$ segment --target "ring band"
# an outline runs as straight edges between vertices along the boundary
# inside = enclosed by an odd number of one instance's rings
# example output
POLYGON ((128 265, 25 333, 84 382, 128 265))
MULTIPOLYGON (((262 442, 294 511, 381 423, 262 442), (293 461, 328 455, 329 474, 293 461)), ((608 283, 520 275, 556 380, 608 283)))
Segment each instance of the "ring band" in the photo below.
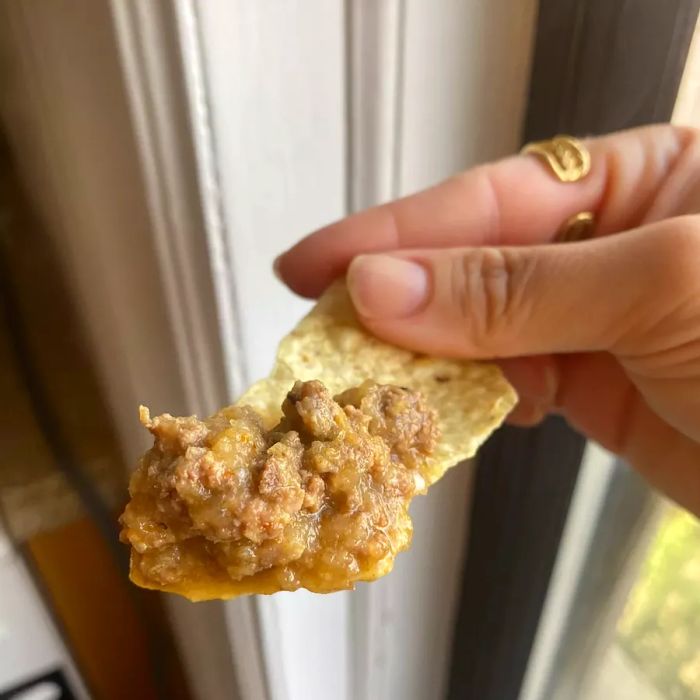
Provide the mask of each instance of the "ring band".
POLYGON ((531 154, 538 157, 549 166, 554 174, 561 182, 568 183, 576 182, 584 178, 590 172, 591 160, 590 153, 580 140, 566 135, 559 135, 544 141, 528 143, 521 150, 521 154, 531 154))
MULTIPOLYGON (((555 176, 561 183, 571 183, 580 181, 587 176, 590 171, 591 163, 590 153, 584 144, 576 138, 566 135, 558 135, 551 139, 543 141, 528 143, 522 148, 521 153, 534 155, 547 164, 555 176)), ((571 216, 561 227, 554 240, 558 242, 571 242, 583 240, 591 236, 595 223, 595 215, 589 211, 584 211, 571 216)))
POLYGON ((574 215, 565 222, 555 237, 555 242, 571 242, 580 241, 591 237, 595 223, 595 218, 593 212, 585 211, 574 215))

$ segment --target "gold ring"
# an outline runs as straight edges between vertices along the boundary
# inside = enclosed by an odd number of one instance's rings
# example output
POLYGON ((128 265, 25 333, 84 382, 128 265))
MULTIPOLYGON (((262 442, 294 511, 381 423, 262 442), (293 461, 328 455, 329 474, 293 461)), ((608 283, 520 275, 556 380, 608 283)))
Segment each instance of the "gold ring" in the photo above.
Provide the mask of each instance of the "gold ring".
POLYGON ((522 148, 521 153, 536 155, 546 163, 561 182, 567 183, 576 182, 584 178, 590 172, 591 160, 590 153, 580 140, 566 135, 558 135, 551 139, 527 144, 522 148))
POLYGON ((593 212, 585 211, 574 215, 567 220, 556 235, 554 240, 557 242, 574 242, 590 238, 595 224, 595 218, 593 212))

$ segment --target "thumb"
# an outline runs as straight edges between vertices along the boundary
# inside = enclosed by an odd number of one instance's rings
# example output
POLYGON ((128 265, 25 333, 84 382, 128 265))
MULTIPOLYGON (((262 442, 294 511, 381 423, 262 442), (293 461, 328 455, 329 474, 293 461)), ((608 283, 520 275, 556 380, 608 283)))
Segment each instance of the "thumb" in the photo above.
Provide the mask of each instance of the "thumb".
POLYGON ((348 270, 348 287, 361 320, 376 336, 414 350, 438 355, 480 358, 512 357, 546 353, 604 350, 635 354, 665 341, 658 333, 686 298, 697 307, 700 288, 700 231, 694 217, 683 217, 622 234, 577 243, 514 247, 490 247, 423 250, 358 256, 348 270))

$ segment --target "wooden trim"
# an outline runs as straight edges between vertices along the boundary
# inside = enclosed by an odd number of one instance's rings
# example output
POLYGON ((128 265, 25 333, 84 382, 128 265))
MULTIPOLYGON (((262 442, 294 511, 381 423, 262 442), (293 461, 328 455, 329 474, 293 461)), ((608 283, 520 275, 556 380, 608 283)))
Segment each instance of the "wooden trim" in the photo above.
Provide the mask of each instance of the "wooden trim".
POLYGON ((354 212, 398 196, 396 159, 400 142, 400 117, 399 110, 403 59, 402 40, 405 29, 406 0, 391 0, 383 2, 347 0, 347 21, 349 100, 347 131, 349 135, 349 209, 354 212))
MULTIPOLYGON (((311 304, 295 297, 273 277, 272 260, 303 233, 339 217, 346 212, 346 72, 343 40, 345 32, 343 4, 324 0, 261 2, 230 2, 224 0, 190 3, 196 15, 202 90, 207 113, 211 161, 215 174, 222 230, 215 258, 223 254, 231 270, 214 270, 223 294, 236 296, 238 338, 223 334, 223 346, 239 342, 245 362, 244 382, 255 381, 269 372, 277 343, 311 304)), ((347 700, 350 672, 349 593, 321 596, 302 591, 254 598, 254 611, 259 624, 268 697, 275 699, 331 697, 347 700)), ((228 611, 247 601, 235 600, 226 606, 228 611)))
MULTIPOLYGON (((431 3, 403 0, 383 2, 350 0, 346 3, 349 70, 349 208, 361 209, 434 183, 482 159, 498 157, 517 146, 525 99, 535 3, 507 0, 485 6, 440 0, 431 3), (494 84, 484 100, 480 83, 485 64, 494 84), (483 34, 494 37, 486 47, 478 40, 483 34), (503 110, 495 120, 490 116, 497 108, 503 110)), ((400 554, 392 573, 380 581, 358 587, 351 597, 353 671, 349 698, 360 700, 399 698, 409 700, 443 696, 447 678, 447 666, 470 499, 473 465, 468 463, 456 467, 424 497, 411 506, 415 534, 410 551, 400 554)))
MULTIPOLYGON (((515 700, 519 694, 548 588, 584 448, 584 439, 558 418, 552 418, 529 432, 507 427, 496 434, 482 452, 478 466, 469 545, 453 651, 449 697, 488 700, 515 700)), ((596 134, 670 118, 698 11, 698 0, 643 1, 631 3, 621 0, 540 0, 524 141, 546 138, 557 133, 596 134)))
MULTIPOLYGON (((175 334, 176 354, 180 364, 189 411, 206 416, 239 395, 244 387, 245 363, 241 345, 231 254, 224 241, 225 231, 220 208, 220 186, 211 131, 210 110, 202 66, 198 18, 191 0, 180 0, 172 4, 111 1, 124 75, 135 129, 166 300, 175 334)), ((229 697, 237 691, 243 700, 267 696, 267 684, 255 600, 247 598, 229 604, 216 601, 194 607, 174 596, 165 596, 195 692, 206 698, 229 697), (231 661, 235 672, 235 688, 231 688, 231 661)))
MULTIPOLYGON (((217 315, 220 306, 210 267, 211 198, 218 195, 211 169, 200 168, 191 125, 207 115, 201 111, 192 114, 185 80, 174 4, 109 0, 32 0, 3 5, 0 33, 8 60, 1 113, 14 147, 23 154, 17 161, 42 219, 58 246, 127 462, 131 463, 146 444, 145 432, 139 427, 134 406, 146 402, 156 411, 207 413, 227 401, 236 387, 241 363, 230 350, 224 359, 220 332, 229 328, 217 315), (201 197, 200 185, 208 188, 209 200, 201 197)), ((227 607, 222 603, 196 606, 168 596, 167 601, 195 698, 232 698, 241 690, 256 700, 265 697, 265 682, 254 614, 236 622, 236 645, 234 650, 227 607)))
MULTIPOLYGON (((363 56, 351 69, 354 120, 350 123, 353 159, 350 176, 353 206, 362 207, 430 185, 481 160, 496 158, 517 147, 527 88, 527 75, 536 6, 535 1, 507 0, 483 4, 402 0, 401 4, 361 1, 351 7, 364 20, 355 24, 353 56, 363 56), (482 88, 486 73, 492 83, 486 93, 482 88), (489 35, 488 45, 479 39, 489 35)), ((358 587, 352 598, 356 632, 353 648, 356 660, 352 699, 397 698, 412 700, 445 695, 452 627, 456 606, 472 484, 473 464, 456 466, 425 498, 418 498, 410 508, 415 530, 411 549, 398 556, 393 573, 378 582, 358 587)))
MULTIPOLYGON (((229 398, 223 360, 220 328, 215 314, 206 313, 205 309, 218 308, 206 242, 209 234, 204 210, 210 202, 201 198, 194 138, 189 117, 192 104, 186 91, 184 70, 175 18, 169 6, 159 3, 111 1, 124 78, 148 201, 150 219, 168 311, 175 338, 176 351, 189 409, 201 415, 215 411, 229 398)), ((201 112, 193 114, 195 124, 205 119, 201 112)))
MULTIPOLYGON (((349 211, 361 210, 398 196, 396 160, 398 151, 400 125, 399 102, 402 55, 401 44, 404 28, 405 0, 391 0, 384 2, 346 0, 346 42, 348 112, 346 127, 348 138, 348 169, 347 178, 349 211)), ((391 625, 384 624, 392 607, 387 597, 392 590, 383 583, 359 586, 350 599, 350 650, 353 672, 349 680, 348 697, 354 700, 369 700, 380 696, 386 681, 386 650, 391 644, 391 625)))
POLYGON ((175 0, 170 28, 177 43, 183 87, 182 99, 188 104, 187 125, 194 153, 194 167, 192 174, 197 191, 208 249, 208 266, 214 291, 221 344, 217 351, 222 354, 227 382, 225 387, 219 384, 219 391, 229 399, 240 395, 245 388, 248 369, 242 341, 239 302, 234 281, 235 267, 234 252, 227 243, 227 229, 225 220, 222 188, 213 123, 211 98, 204 64, 202 28, 196 0, 175 0))

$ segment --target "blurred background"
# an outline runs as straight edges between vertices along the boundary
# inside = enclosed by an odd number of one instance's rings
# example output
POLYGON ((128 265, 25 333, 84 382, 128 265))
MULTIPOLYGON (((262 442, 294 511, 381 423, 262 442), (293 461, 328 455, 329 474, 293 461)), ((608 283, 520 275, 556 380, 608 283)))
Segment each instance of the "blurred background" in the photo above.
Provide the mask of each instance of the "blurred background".
POLYGON ((700 126, 700 42, 696 30, 700 2, 693 0, 275 0, 0 0, 0 700, 155 698, 269 700, 431 700, 435 698, 493 700, 700 700, 700 523, 653 493, 626 466, 555 419, 534 430, 502 429, 474 463, 462 465, 413 505, 414 543, 387 579, 327 597, 301 592, 200 604, 137 589, 127 580, 128 552, 118 541, 117 518, 126 501, 128 474, 148 441, 136 419, 139 402, 158 412, 210 414, 270 369, 276 343, 309 307, 273 279, 272 258, 309 230, 361 208, 416 190, 469 166, 515 152, 525 142, 563 132, 585 136, 662 120, 700 126))

